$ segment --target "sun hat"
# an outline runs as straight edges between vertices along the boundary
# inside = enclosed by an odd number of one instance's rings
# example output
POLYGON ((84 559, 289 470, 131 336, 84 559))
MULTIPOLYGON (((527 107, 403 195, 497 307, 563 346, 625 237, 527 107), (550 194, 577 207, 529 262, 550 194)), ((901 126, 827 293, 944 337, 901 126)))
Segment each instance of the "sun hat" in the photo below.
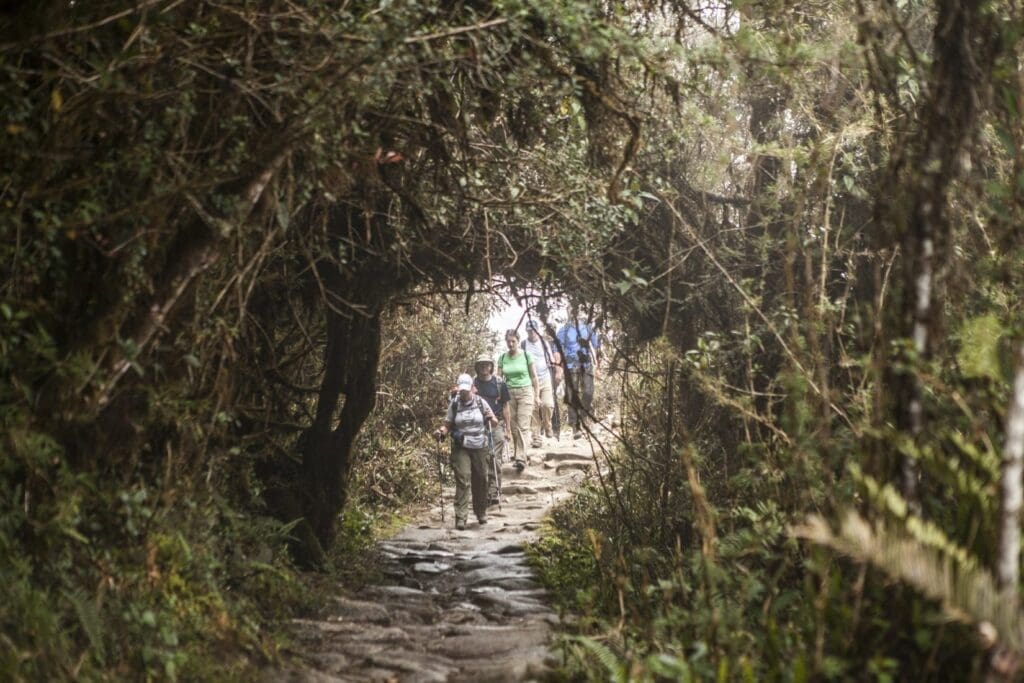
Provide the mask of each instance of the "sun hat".
POLYGON ((482 363, 488 363, 494 365, 493 359, 489 356, 485 355, 480 355, 476 360, 474 364, 474 369, 482 363))
POLYGON ((457 387, 460 391, 465 390, 470 390, 473 385, 473 381, 472 377, 468 374, 462 373, 464 374, 460 374, 457 380, 457 387))

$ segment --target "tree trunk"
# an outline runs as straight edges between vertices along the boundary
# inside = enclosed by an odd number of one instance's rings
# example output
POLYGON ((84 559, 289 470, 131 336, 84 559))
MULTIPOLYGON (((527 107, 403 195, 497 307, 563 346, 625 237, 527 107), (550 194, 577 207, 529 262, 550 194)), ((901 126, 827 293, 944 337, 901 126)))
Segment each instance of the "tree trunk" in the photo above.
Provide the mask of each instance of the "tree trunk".
MULTIPOLYGON (((348 265, 343 270, 332 257, 321 257, 310 271, 319 288, 326 329, 323 370, 313 421, 300 437, 297 448, 302 461, 297 472, 287 474, 289 491, 283 498, 288 505, 277 512, 287 514, 287 506, 297 501, 302 519, 293 549, 297 562, 312 569, 323 564, 326 552, 334 541, 338 516, 346 504, 354 440, 376 404, 377 376, 381 346, 381 315, 394 294, 409 284, 398 278, 380 258, 381 246, 374 242, 387 215, 385 206, 376 206, 369 200, 362 204, 336 205, 310 217, 313 222, 325 221, 328 239, 324 254, 347 253, 348 265)), ((373 188, 362 188, 358 194, 364 197, 374 197, 373 188)))
MULTIPOLYGON (((1017 369, 1007 412, 999 488, 1000 496, 999 500, 1000 506, 995 564, 995 570, 997 585, 1005 599, 1019 604, 1020 528, 1021 509, 1024 504, 1024 343, 1018 349, 1017 369)), ((1019 665, 1018 654, 1010 652, 1001 642, 997 642, 989 653, 986 680, 992 682, 1012 680, 1019 665)))
POLYGON ((328 341, 325 351, 325 372, 314 423, 303 437, 301 485, 305 518, 322 551, 329 548, 335 536, 335 522, 347 499, 347 485, 352 463, 351 456, 353 442, 363 424, 372 411, 376 400, 376 377, 379 359, 381 322, 379 312, 366 316, 354 312, 348 319, 331 310, 328 325, 328 341), (331 425, 342 394, 344 399, 336 427, 331 425))
POLYGON ((996 564, 996 578, 1001 589, 1014 589, 1014 599, 1016 599, 1016 587, 1019 581, 1020 532, 1020 513, 1024 498, 1024 419, 1024 343, 1018 350, 1018 364, 1006 420, 1006 440, 1004 445, 1000 481, 1000 514, 996 564))
MULTIPOLYGON (((941 287, 948 255, 951 229, 947 209, 951 189, 966 169, 968 144, 977 136, 984 104, 989 97, 994 36, 989 15, 978 3, 955 0, 939 0, 934 34, 935 58, 929 81, 929 93, 920 112, 922 133, 907 167, 904 160, 894 160, 895 174, 908 174, 904 184, 908 201, 905 217, 897 217, 903 263, 901 321, 902 336, 911 340, 916 361, 925 361, 930 356, 941 307, 937 293, 941 287)), ((897 427, 917 440, 925 425, 923 389, 917 372, 907 372, 893 377, 897 427)), ((918 467, 913 457, 905 456, 901 464, 901 484, 904 497, 915 507, 917 499, 918 467)))

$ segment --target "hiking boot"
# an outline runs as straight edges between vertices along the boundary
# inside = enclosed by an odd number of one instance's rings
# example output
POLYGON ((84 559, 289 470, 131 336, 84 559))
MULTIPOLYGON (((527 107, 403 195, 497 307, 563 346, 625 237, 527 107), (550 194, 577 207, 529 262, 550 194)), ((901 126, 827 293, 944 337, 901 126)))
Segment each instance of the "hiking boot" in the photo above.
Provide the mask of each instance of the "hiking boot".
POLYGON ((543 443, 541 442, 535 442, 531 444, 531 447, 537 449, 543 448, 543 443))
POLYGON ((526 467, 526 463, 522 461, 516 461, 513 466, 517 472, 521 473, 525 468, 526 467))
POLYGON ((465 520, 457 520, 455 524, 455 528, 458 530, 465 530, 467 525, 465 520))
POLYGON ((573 437, 571 437, 575 440, 577 440, 583 437, 583 433, 579 430, 575 430, 573 433, 573 437))
POLYGON ((479 516, 478 519, 478 523, 481 525, 486 525, 488 520, 489 519, 485 516, 479 516))
POLYGON ((492 497, 488 500, 488 507, 491 507, 496 506, 500 504, 500 499, 496 496, 492 497))

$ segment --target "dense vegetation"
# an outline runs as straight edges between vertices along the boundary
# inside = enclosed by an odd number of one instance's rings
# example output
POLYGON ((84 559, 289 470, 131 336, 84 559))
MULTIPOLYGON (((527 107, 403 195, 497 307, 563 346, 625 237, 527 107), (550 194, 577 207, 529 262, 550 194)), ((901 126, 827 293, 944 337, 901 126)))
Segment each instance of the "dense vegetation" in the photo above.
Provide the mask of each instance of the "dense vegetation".
POLYGON ((1022 647, 1019 610, 1019 496, 1024 407, 1011 401, 1021 327, 1024 170, 1021 63, 1024 20, 1014 2, 531 2, 234 2, 17 0, 0 5, 0 205, 0 421, 0 676, 11 679, 226 677, 276 657, 273 621, 304 604, 294 566, 345 571, 373 515, 425 497, 422 430, 437 417, 440 390, 488 340, 481 291, 495 286, 522 296, 543 319, 552 298, 566 296, 615 330, 614 375, 623 421, 606 477, 561 510, 538 558, 568 606, 584 614, 565 675, 624 678, 925 679, 1014 676, 1022 647))
POLYGON ((575 675, 618 680, 929 680, 1010 679, 1018 676, 1021 411, 1021 229, 1020 16, 1015 7, 992 3, 862 4, 737 5, 695 33, 681 71, 686 87, 677 99, 650 97, 649 141, 634 163, 645 193, 642 211, 608 258, 627 278, 603 301, 633 334, 618 337, 623 423, 620 447, 608 457, 608 475, 560 510, 537 556, 566 607, 586 616, 566 646, 575 675))

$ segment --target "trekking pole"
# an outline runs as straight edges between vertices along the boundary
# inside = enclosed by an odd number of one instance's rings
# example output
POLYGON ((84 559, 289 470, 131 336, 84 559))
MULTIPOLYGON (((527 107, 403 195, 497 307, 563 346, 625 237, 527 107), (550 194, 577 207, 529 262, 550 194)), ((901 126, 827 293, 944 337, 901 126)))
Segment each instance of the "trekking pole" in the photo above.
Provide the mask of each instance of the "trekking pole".
POLYGON ((439 502, 441 513, 442 526, 445 524, 445 507, 443 489, 443 451, 441 445, 442 441, 437 441, 436 455, 439 487, 439 502))
POLYGON ((497 458, 492 458, 492 467, 494 470, 495 480, 498 493, 498 509, 500 513, 502 509, 502 485, 500 475, 500 471, 497 458))
POLYGON ((495 456, 493 446, 493 430, 488 423, 487 429, 488 437, 488 448, 497 490, 498 509, 500 513, 502 509, 501 498, 502 500, 502 490, 498 460, 495 456))

